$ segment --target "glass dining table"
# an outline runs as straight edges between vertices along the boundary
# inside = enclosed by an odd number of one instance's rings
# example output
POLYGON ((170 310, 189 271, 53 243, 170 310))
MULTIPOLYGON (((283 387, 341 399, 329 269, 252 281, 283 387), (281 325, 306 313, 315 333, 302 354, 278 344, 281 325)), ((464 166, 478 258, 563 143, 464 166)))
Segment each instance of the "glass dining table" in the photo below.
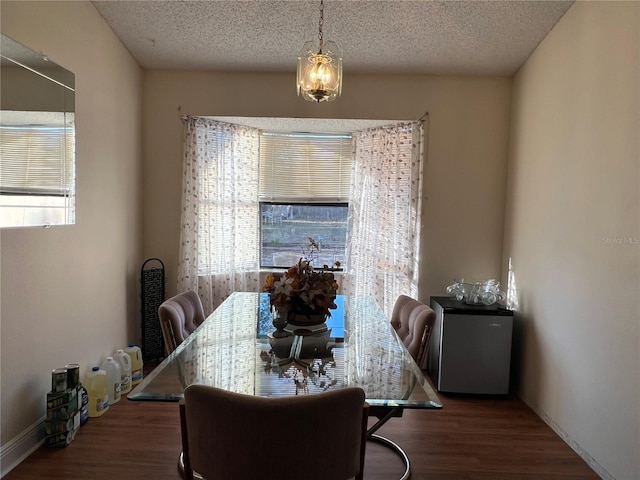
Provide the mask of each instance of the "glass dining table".
POLYGON ((405 452, 392 441, 375 433, 389 418, 402 416, 403 409, 440 409, 443 405, 394 330, 379 305, 371 297, 339 296, 335 299, 337 307, 323 325, 309 327, 285 326, 284 331, 274 328, 268 293, 235 292, 231 295, 180 345, 128 394, 128 400, 145 401, 180 401, 185 388, 192 384, 205 384, 244 394, 267 397, 314 394, 350 386, 363 388, 372 415, 379 421, 368 429, 368 439, 380 442, 393 449, 402 457, 405 467, 404 480, 410 476, 410 461, 405 452))

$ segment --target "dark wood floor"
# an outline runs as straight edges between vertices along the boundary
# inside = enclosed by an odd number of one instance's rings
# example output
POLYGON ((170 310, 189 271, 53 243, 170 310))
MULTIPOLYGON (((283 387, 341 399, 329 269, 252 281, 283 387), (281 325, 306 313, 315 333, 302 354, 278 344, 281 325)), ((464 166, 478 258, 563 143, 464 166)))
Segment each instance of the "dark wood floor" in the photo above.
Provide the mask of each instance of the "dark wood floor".
MULTIPOLYGON (((504 398, 441 395, 444 409, 429 411, 406 411, 403 417, 391 419, 378 433, 387 436, 403 447, 412 461, 412 480, 526 480, 599 479, 598 475, 520 400, 514 397, 504 398)), ((60 449, 39 449, 7 475, 2 480, 64 479, 87 480, 178 480, 177 460, 180 450, 180 433, 177 403, 134 402, 123 399, 101 417, 90 419, 81 429, 68 447, 60 449)), ((366 480, 393 480, 402 474, 403 466, 399 458, 383 446, 368 442, 365 475, 366 480)), ((293 444, 283 440, 283 451, 299 448, 302 453, 309 455, 309 468, 319 468, 322 464, 322 448, 309 439, 293 444)), ((276 436, 265 441, 279 441, 276 436)))

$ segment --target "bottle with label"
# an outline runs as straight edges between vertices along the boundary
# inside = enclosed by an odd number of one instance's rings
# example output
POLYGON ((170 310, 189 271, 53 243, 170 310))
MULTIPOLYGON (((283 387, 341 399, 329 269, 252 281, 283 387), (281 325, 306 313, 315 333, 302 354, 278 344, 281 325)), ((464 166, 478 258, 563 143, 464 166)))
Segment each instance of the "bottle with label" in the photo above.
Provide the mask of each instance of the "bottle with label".
POLYGON ((109 408, 108 383, 108 379, 106 371, 100 369, 99 366, 94 366, 91 371, 86 374, 84 383, 87 391, 89 408, 88 411, 89 417, 98 417, 104 414, 109 408))
POLYGON ((88 421, 89 415, 89 400, 87 391, 83 384, 79 382, 78 387, 78 400, 80 407, 80 424, 83 425, 88 421))
POLYGON ((109 405, 112 405, 121 400, 121 377, 122 375, 120 366, 113 357, 109 356, 104 360, 100 366, 102 370, 106 371, 108 379, 109 397, 109 405))
POLYGON ((118 349, 114 354, 113 357, 119 364, 121 368, 121 394, 128 393, 131 389, 131 356, 122 349, 118 349))
POLYGON ((134 344, 129 344, 128 348, 123 350, 130 356, 131 360, 131 383, 132 387, 135 386, 141 382, 143 378, 143 361, 141 351, 139 347, 134 344))

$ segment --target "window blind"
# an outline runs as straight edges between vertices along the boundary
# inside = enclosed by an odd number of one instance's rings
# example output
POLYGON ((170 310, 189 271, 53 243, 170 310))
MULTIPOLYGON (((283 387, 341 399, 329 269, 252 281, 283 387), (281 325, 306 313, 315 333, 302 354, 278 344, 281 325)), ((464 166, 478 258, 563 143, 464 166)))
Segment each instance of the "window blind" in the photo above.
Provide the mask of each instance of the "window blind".
POLYGON ((351 135, 279 133, 262 132, 260 139, 259 201, 295 202, 348 202, 350 186, 353 152, 351 135))
POLYGON ((73 190, 74 174, 74 151, 72 127, 35 126, 31 125, 19 126, 8 126, 2 125, 0 129, 1 142, 0 159, 0 193, 5 194, 34 195, 67 195, 73 190))

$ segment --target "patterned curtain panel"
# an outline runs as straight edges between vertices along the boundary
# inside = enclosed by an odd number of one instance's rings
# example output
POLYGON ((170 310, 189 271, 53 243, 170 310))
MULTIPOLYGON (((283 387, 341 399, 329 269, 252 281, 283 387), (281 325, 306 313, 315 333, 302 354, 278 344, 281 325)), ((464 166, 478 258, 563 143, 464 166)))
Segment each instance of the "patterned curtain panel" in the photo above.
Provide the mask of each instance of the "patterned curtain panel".
POLYGON ((418 267, 421 221, 424 123, 420 121, 387 126, 353 133, 355 154, 352 175, 351 196, 349 202, 349 227, 347 253, 347 268, 343 284, 344 294, 374 297, 390 319, 395 300, 401 293, 417 298, 418 290, 418 267))
POLYGON ((259 137, 258 130, 245 126, 225 123, 199 117, 187 117, 183 119, 185 132, 181 232, 178 271, 178 291, 194 290, 200 294, 206 314, 210 313, 234 291, 259 291, 259 215, 258 192, 259 164, 259 137))

